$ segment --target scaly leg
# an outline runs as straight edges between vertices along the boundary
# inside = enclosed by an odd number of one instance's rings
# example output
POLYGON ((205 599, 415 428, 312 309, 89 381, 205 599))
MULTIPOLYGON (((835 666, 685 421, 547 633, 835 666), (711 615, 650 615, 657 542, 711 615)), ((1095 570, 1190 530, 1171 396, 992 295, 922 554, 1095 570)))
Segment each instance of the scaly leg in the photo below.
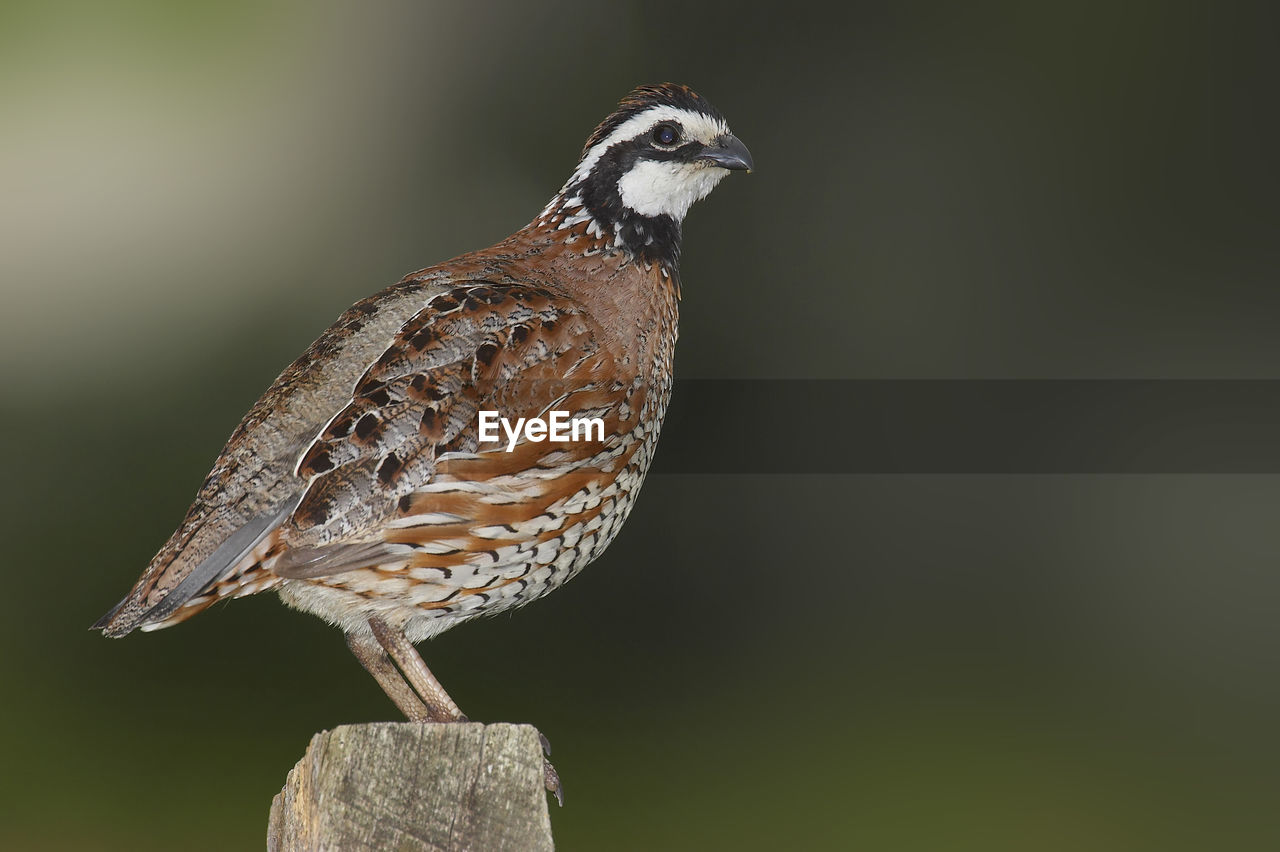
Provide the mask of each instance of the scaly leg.
POLYGON ((431 713, 431 721, 442 722, 468 721, 458 707, 431 672, 415 648, 401 631, 395 630, 378 618, 374 617, 368 620, 375 639, 390 656, 431 713))
MULTIPOLYGON (((385 662, 388 654, 403 675, 400 686, 406 681, 417 694, 418 703, 426 709, 429 717, 424 721, 443 722, 464 722, 468 720, 429 669, 413 645, 402 632, 392 628, 379 618, 373 617, 369 621, 376 643, 386 652, 379 657, 385 662)), ((550 754, 550 744, 539 731, 539 736, 544 752, 544 786, 555 795, 559 804, 563 806, 563 788, 557 772, 546 756, 550 754)), ((391 698, 404 709, 388 687, 369 664, 365 664, 391 698)), ((411 720, 419 721, 406 712, 411 720)), ((364 658, 357 656, 364 663, 364 658)))
POLYGON ((388 696, 408 719, 415 722, 431 721, 431 712, 401 675, 392 663, 383 647, 372 637, 350 632, 346 636, 348 647, 366 670, 373 676, 388 696))

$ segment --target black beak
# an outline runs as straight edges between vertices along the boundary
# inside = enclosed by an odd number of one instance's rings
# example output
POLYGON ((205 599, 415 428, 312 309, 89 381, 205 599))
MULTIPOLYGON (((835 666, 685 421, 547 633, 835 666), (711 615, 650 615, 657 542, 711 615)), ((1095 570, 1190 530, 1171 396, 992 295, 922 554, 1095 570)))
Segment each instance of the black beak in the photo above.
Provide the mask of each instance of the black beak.
POLYGON ((736 137, 731 134, 725 134, 716 138, 713 143, 702 150, 697 157, 698 160, 706 161, 725 169, 750 171, 753 167, 753 161, 750 153, 746 146, 736 137))

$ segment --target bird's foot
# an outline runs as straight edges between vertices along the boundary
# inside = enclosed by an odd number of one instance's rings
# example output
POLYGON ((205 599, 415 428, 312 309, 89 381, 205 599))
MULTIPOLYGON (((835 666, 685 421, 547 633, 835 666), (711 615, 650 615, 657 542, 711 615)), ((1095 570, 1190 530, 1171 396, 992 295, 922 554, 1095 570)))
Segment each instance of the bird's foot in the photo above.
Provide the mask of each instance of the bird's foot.
POLYGON ((548 738, 540 731, 535 729, 538 735, 539 741, 544 754, 543 767, 545 788, 555 795, 558 803, 562 808, 564 800, 563 788, 557 771, 549 760, 552 749, 548 738))
POLYGON ((544 781, 546 789, 554 795, 560 807, 562 807, 564 802, 563 788, 558 774, 554 767, 545 756, 543 761, 544 781))

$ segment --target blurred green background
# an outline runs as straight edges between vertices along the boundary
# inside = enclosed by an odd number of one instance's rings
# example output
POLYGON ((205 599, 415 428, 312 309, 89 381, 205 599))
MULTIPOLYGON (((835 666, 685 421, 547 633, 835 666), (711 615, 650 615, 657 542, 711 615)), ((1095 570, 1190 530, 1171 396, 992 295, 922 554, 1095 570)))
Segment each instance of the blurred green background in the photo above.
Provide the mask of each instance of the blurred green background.
MULTIPOLYGON (((5 453, 4 700, 0 705, 0 845, 7 849, 249 849, 263 846, 269 802, 315 730, 395 714, 333 630, 264 596, 219 607, 174 630, 109 642, 86 627, 124 593, 180 518, 227 435, 270 380, 350 303, 412 270, 499 239, 534 216, 571 170, 585 135, 634 84, 671 79, 691 84, 722 109, 760 167, 726 182, 686 223, 680 377, 967 378, 1280 377, 1280 231, 1274 26, 1261 13, 1233 4, 920 4, 628 3, 3 2, 0 6, 0 422, 5 453)), ((698 476, 656 475, 612 550, 570 586, 516 614, 462 627, 423 647, 424 656, 473 719, 536 722, 552 741, 568 800, 552 817, 561 849, 1276 849, 1279 843, 1278 476, 698 476)), ((803 411, 778 412, 774 452, 840 454, 839 426, 820 439, 803 411)))

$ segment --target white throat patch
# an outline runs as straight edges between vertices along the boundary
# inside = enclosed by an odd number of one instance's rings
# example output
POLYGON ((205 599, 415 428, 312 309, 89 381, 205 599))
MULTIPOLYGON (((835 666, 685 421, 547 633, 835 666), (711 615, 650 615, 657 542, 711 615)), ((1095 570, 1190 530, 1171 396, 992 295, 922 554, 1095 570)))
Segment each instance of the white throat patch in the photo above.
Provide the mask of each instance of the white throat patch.
POLYGON ((705 163, 687 163, 668 161, 640 160, 617 183, 623 205, 639 215, 649 217, 668 215, 680 223, 693 203, 707 196, 718 183, 728 174, 728 170, 705 163))

